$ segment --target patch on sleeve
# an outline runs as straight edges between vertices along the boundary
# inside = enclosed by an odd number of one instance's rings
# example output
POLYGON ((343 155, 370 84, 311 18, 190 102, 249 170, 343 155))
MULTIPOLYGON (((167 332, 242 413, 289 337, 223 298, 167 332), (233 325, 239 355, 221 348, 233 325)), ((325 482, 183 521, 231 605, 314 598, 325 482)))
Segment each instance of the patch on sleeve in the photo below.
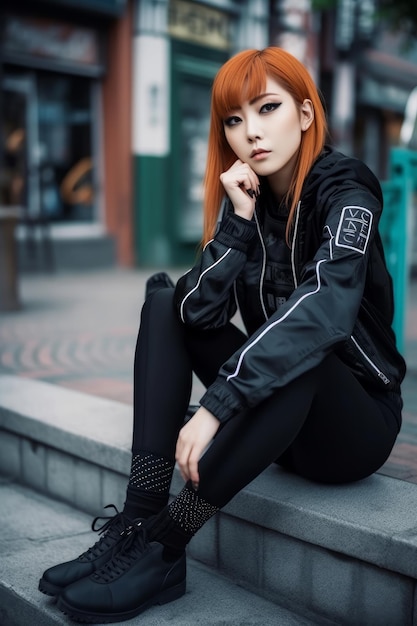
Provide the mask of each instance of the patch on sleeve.
POLYGON ((366 250, 370 236, 373 217, 372 212, 366 208, 358 206, 345 206, 342 211, 340 221, 337 229, 335 245, 339 247, 347 248, 358 252, 364 254, 366 250))

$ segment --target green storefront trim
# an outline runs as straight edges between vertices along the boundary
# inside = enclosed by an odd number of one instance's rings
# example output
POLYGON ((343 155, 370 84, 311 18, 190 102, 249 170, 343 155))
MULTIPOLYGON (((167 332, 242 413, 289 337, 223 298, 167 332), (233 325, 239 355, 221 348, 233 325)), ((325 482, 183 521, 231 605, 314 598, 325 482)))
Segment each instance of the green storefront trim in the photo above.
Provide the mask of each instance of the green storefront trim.
POLYGON ((168 157, 140 156, 133 156, 135 221, 134 227, 136 259, 137 264, 142 266, 157 267, 167 266, 171 263, 171 249, 169 230, 169 216, 168 169, 168 157))
POLYGON ((171 191, 172 187, 172 180, 171 159, 167 157, 137 156, 133 156, 135 222, 134 226, 135 260, 137 265, 143 267, 165 268, 170 266, 183 267, 191 265, 196 257, 199 247, 198 242, 193 242, 189 244, 180 244, 176 235, 176 222, 177 216, 171 191))
MULTIPOLYGON (((150 267, 176 267, 187 268, 193 265, 201 248, 202 232, 194 232, 192 236, 185 236, 182 229, 184 205, 184 188, 187 184, 188 172, 184 159, 184 152, 188 145, 184 146, 181 127, 184 118, 180 103, 181 87, 186 83, 197 88, 202 85, 207 93, 207 106, 209 106, 211 83, 218 69, 227 57, 226 53, 171 40, 170 152, 165 156, 135 155, 133 168, 134 174, 134 212, 135 218, 134 235, 136 263, 141 266, 150 267)), ((190 101, 191 108, 199 106, 198 102, 190 101)), ((203 211, 202 203, 200 207, 195 207, 196 211, 203 211)))

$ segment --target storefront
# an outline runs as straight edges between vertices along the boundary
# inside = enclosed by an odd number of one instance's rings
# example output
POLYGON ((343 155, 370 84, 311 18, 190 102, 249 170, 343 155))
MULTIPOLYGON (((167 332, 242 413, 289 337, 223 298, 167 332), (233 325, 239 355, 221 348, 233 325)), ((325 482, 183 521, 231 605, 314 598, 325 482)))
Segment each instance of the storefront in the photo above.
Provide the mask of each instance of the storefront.
POLYGON ((54 2, 53 10, 47 3, 17 4, 15 11, 3 14, 3 33, 1 51, 3 63, 1 81, 2 157, 4 165, 1 181, 1 205, 22 207, 22 223, 48 222, 57 237, 64 233, 66 239, 91 234, 106 234, 105 204, 103 178, 103 80, 107 73, 108 27, 110 20, 120 15, 127 2, 114 0, 93 0, 82 2, 54 2))
POLYGON ((374 45, 363 52, 358 78, 358 106, 356 135, 361 138, 361 155, 382 179, 388 176, 389 155, 390 148, 401 144, 401 128, 403 124, 407 102, 412 91, 417 85, 417 46, 406 45, 402 39, 393 33, 385 32, 375 39, 374 45))
POLYGON ((138 262, 143 265, 187 265, 193 262, 202 234, 202 183, 205 167, 209 121, 210 93, 212 81, 220 66, 237 50, 247 47, 264 47, 268 40, 268 2, 237 2, 231 0, 222 2, 192 2, 185 0, 171 0, 159 3, 159 14, 152 13, 152 3, 145 0, 139 0, 134 47, 134 125, 135 241, 138 262))
POLYGON ((406 42, 400 31, 394 31, 380 19, 375 0, 368 0, 358 3, 347 0, 339 0, 336 11, 324 12, 322 16, 320 44, 320 85, 328 107, 331 140, 341 151, 362 158, 381 180, 387 178, 389 167, 390 147, 400 144, 400 132, 409 95, 417 83, 417 46, 410 40, 406 42))

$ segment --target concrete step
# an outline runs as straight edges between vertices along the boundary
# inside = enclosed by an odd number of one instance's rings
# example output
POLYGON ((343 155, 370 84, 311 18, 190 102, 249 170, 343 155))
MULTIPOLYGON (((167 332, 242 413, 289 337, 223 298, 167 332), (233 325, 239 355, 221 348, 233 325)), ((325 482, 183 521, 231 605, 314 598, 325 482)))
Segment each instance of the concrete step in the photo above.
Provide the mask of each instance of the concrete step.
MULTIPOLYGON (((417 485, 401 481, 377 474, 356 484, 335 487, 312 484, 272 465, 240 493, 196 535, 189 547, 190 556, 267 600, 322 624, 331 623, 347 626, 412 626, 417 624, 416 593, 417 565, 417 485)), ((130 447, 132 427, 132 411, 130 406, 83 394, 45 383, 2 375, 0 379, 0 472, 54 499, 59 497, 81 510, 98 516, 107 503, 122 505, 130 466, 130 447)), ((177 471, 172 482, 172 493, 176 494, 183 485, 177 471)))
MULTIPOLYGON (((28 488, 0 477, 0 522, 2 530, 0 542, 0 623, 4 626, 46 626, 69 625, 69 619, 58 610, 53 599, 41 594, 37 589, 38 581, 44 569, 59 562, 74 558, 97 540, 97 535, 90 531, 91 517, 63 503, 57 502, 28 488)), ((188 559, 187 591, 184 597, 169 604, 154 607, 139 616, 123 623, 134 625, 159 626, 170 625, 193 626, 197 624, 205 626, 233 624, 256 626, 317 626, 317 623, 290 612, 240 587, 223 576, 213 572, 208 567, 188 559)))

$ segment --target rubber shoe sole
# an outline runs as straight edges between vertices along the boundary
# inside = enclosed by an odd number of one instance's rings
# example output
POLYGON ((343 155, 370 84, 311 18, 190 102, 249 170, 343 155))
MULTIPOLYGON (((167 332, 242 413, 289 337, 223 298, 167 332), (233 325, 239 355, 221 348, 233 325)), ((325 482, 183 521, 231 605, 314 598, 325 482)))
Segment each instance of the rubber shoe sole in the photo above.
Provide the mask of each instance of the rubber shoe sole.
POLYGON ((63 588, 48 582, 41 578, 39 581, 38 587, 39 591, 48 596, 53 596, 51 597, 57 596, 60 594, 63 588))
POLYGON ((185 579, 178 584, 170 588, 165 589, 136 608, 126 612, 109 614, 101 613, 85 612, 72 607, 60 597, 57 599, 57 607, 72 620, 81 623, 92 623, 97 624, 118 622, 128 620, 140 614, 152 606, 157 605, 162 605, 177 600, 185 594, 186 590, 186 581, 185 579))

